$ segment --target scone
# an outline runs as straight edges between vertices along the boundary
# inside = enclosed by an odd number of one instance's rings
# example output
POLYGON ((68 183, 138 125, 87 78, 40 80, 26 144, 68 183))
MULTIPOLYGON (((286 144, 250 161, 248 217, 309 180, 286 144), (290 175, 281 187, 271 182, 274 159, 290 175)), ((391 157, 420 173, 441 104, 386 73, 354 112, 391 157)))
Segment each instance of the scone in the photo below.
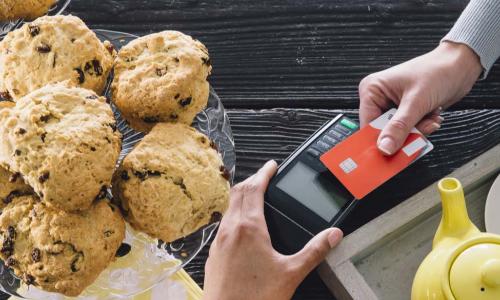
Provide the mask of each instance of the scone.
POLYGON ((68 80, 72 85, 93 90, 100 95, 104 88, 113 63, 113 51, 109 43, 103 44, 89 28, 76 16, 45 16, 23 26, 19 29, 9 33, 0 44, 0 94, 4 100, 16 100, 32 91, 42 87, 48 84, 68 80))
POLYGON ((179 122, 187 124, 191 124, 194 118, 207 104, 209 93, 209 85, 206 79, 211 71, 211 64, 207 49, 202 43, 188 36, 176 31, 164 31, 139 38, 131 42, 120 50, 116 59, 112 87, 112 99, 132 128, 142 131, 149 131, 157 122, 179 122))
POLYGON ((144 232, 154 238, 158 238, 166 242, 170 242, 191 234, 204 225, 208 224, 212 218, 219 218, 226 210, 228 205, 229 189, 228 174, 219 155, 208 138, 187 125, 178 123, 159 123, 143 139, 124 160, 120 168, 114 177, 112 188, 114 197, 119 200, 127 221, 136 229, 144 232))
POLYGON ((110 183, 111 179, 121 147, 121 137, 116 127, 112 110, 103 97, 99 97, 92 91, 80 88, 68 87, 62 84, 47 85, 19 99, 14 108, 0 110, 0 165, 8 166, 10 171, 19 172, 45 203, 67 211, 88 210, 95 198, 102 197, 110 183))
POLYGON ((58 1, 56 0, 2 0, 0 3, 0 21, 14 20, 18 19, 23 18, 30 20, 34 19, 43 15, 58 1))
POLYGON ((16 274, 28 284, 34 285, 48 291, 61 293, 67 296, 77 296, 88 286, 93 283, 100 273, 114 260, 115 254, 125 236, 125 223, 117 208, 105 200, 98 201, 87 211, 77 214, 69 213, 46 206, 34 196, 23 196, 15 199, 5 208, 0 216, 0 256, 7 266, 13 269, 16 274))

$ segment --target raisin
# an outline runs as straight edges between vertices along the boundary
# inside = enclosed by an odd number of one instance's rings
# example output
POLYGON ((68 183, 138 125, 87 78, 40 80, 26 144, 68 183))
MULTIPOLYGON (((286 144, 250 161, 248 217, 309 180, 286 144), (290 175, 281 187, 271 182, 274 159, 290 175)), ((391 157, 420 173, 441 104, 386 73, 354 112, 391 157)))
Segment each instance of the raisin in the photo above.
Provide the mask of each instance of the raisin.
POLYGON ((189 98, 181 99, 179 102, 179 104, 183 107, 184 107, 190 104, 192 100, 192 97, 187 97, 189 98))
POLYGON ((40 117, 40 121, 45 122, 45 123, 48 122, 49 118, 50 120, 50 113, 49 115, 45 115, 40 117))
POLYGON ((175 113, 171 113, 170 116, 171 119, 174 120, 178 119, 178 115, 175 113))
POLYGON ((211 65, 211 58, 209 57, 202 57, 201 59, 203 64, 209 66, 211 65))
POLYGON ((4 92, 0 92, 0 100, 3 101, 12 101, 12 98, 9 92, 7 91, 2 91, 4 92))
POLYGON ((163 68, 156 68, 156 72, 157 76, 161 77, 165 75, 167 73, 168 69, 167 67, 163 68))
POLYGON ((216 211, 217 212, 213 212, 211 215, 210 223, 213 223, 218 222, 222 219, 222 215, 221 213, 216 211))
POLYGON ((203 144, 207 143, 206 142, 206 138, 203 136, 202 135, 199 139, 199 141, 203 144))
POLYGON ((85 82, 85 75, 81 68, 77 68, 73 69, 78 73, 78 81, 81 85, 82 84, 85 82))
POLYGON ((17 181, 17 179, 21 177, 21 174, 18 172, 14 173, 9 177, 9 182, 13 183, 17 181))
POLYGON ((129 180, 130 178, 127 171, 123 170, 120 175, 122 180, 129 180))
POLYGON ((92 66, 90 62, 86 62, 86 63, 83 70, 91 75, 93 75, 93 72, 91 72, 92 68, 92 66))
POLYGON ((49 53, 51 51, 51 47, 49 45, 45 44, 42 44, 36 47, 36 51, 38 51, 40 53, 49 53))
POLYGON ((15 151, 15 155, 19 156, 20 155, 22 154, 21 150, 17 149, 15 151))
POLYGON ((86 99, 93 100, 98 99, 98 96, 96 95, 89 95, 91 96, 87 96, 86 99))
POLYGON ((161 173, 158 171, 147 171, 147 176, 150 177, 156 177, 161 176, 161 173))
POLYGON ((9 239, 6 239, 3 244, 1 249, 0 250, 1 254, 2 253, 6 256, 11 256, 13 253, 13 241, 9 239))
POLYGON ((35 279, 32 275, 26 274, 25 273, 24 279, 26 284, 29 285, 33 285, 35 283, 35 279))
POLYGON ((96 151, 96 148, 92 146, 91 148, 90 146, 90 150, 94 152, 96 151))
POLYGON ((43 135, 42 133, 40 137, 43 143, 44 141, 45 143, 45 140, 47 133, 43 133, 43 135))
POLYGON ((137 171, 133 171, 133 174, 142 181, 146 179, 147 174, 142 172, 137 171))
POLYGON ((54 53, 53 62, 52 63, 52 67, 55 68, 57 59, 57 53, 54 53))
POLYGON ((107 125, 111 128, 113 132, 116 132, 117 128, 116 124, 114 123, 110 123, 107 125))
POLYGON ((175 96, 176 101, 178 98, 179 100, 180 95, 178 92, 175 96))
POLYGON ((92 59, 92 63, 95 75, 97 76, 101 76, 103 73, 103 69, 98 60, 94 59, 93 61, 92 59))
POLYGON ((41 252, 38 248, 34 248, 32 251, 31 256, 33 261, 35 262, 39 262, 41 259, 41 252))
POLYGON ((11 255, 6 261, 6 266, 9 267, 15 266, 17 262, 11 255))
POLYGON ((26 133, 26 130, 23 128, 19 128, 17 132, 16 133, 20 135, 22 135, 26 133))
POLYGON ((144 117, 143 120, 145 123, 155 123, 159 122, 159 117, 149 116, 146 117, 144 117))
POLYGON ((114 46, 110 43, 106 43, 105 46, 109 53, 112 55, 115 49, 114 46))
POLYGON ((102 186, 98 194, 95 199, 96 200, 101 200, 105 198, 106 198, 107 194, 107 186, 102 186))
POLYGON ((5 204, 9 204, 15 198, 20 196, 22 194, 19 191, 15 190, 11 192, 3 199, 3 203, 5 204))
POLYGON ((33 37, 37 36, 40 32, 40 30, 39 26, 31 24, 29 25, 28 26, 29 32, 32 37, 33 37))
POLYGON ((78 272, 80 270, 78 266, 77 265, 79 261, 83 260, 83 255, 80 251, 73 259, 70 266, 72 272, 78 272))
POLYGON ((174 58, 175 62, 179 63, 178 62, 180 61, 179 58, 175 57, 177 58, 174 58))
POLYGON ((77 40, 74 38, 72 38, 70 39, 71 43, 73 43, 77 40))
POLYGON ((126 255, 130 252, 131 248, 132 247, 128 244, 124 243, 123 242, 117 251, 115 255, 117 257, 122 257, 126 255))
POLYGON ((114 231, 112 230, 108 230, 104 232, 104 236, 106 237, 110 237, 113 233, 114 235, 114 231))
POLYGON ((13 239, 17 238, 16 237, 16 231, 14 227, 12 226, 8 226, 8 238, 13 239))
POLYGON ((42 184, 48 180, 50 176, 50 173, 48 171, 44 172, 40 177, 39 175, 39 182, 42 184))
POLYGON ((226 166, 220 166, 220 168, 221 176, 228 181, 230 180, 230 176, 231 176, 229 171, 224 167, 226 166))
POLYGON ((106 136, 105 138, 108 143, 111 143, 111 140, 106 136))
POLYGON ((215 150, 218 151, 218 149, 217 145, 214 141, 210 141, 210 147, 215 150))

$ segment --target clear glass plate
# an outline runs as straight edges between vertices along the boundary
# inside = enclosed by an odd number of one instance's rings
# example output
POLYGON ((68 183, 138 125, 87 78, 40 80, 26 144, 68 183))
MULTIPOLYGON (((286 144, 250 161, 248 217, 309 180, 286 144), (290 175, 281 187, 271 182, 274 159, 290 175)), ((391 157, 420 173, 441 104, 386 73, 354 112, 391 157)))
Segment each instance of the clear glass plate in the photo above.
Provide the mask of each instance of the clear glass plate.
MULTIPOLYGON (((129 297, 148 290, 189 263, 207 243, 219 224, 213 223, 182 239, 171 243, 163 244, 158 241, 132 229, 128 224, 124 243, 131 245, 131 251, 123 257, 118 257, 98 278, 78 299, 116 299, 129 297)), ((230 172, 232 181, 234 177, 236 159, 233 138, 228 117, 219 98, 211 87, 210 94, 207 108, 198 114, 193 124, 195 128, 209 137, 217 144, 219 151, 222 155, 225 166, 230 172)), ((28 299, 66 299, 61 294, 45 292, 33 286, 27 286, 12 273, 8 268, 0 264, 0 289, 12 295, 28 299)), ((142 139, 143 134, 132 130, 122 118, 116 107, 112 105, 117 121, 118 128, 123 135, 122 151, 120 157, 120 161, 132 150, 134 145, 142 139)), ((117 50, 137 37, 130 34, 104 30, 94 30, 101 40, 110 40, 117 50)), ((106 96, 110 97, 110 87, 111 77, 105 92, 106 96)))
MULTIPOLYGON (((12 21, 0 22, 0 39, 1 39, 9 32, 13 30, 22 26, 25 22, 22 18, 18 20, 12 21)), ((48 15, 58 15, 62 13, 67 7, 70 4, 71 0, 58 0, 58 1, 54 6, 50 8, 47 14, 48 15)))

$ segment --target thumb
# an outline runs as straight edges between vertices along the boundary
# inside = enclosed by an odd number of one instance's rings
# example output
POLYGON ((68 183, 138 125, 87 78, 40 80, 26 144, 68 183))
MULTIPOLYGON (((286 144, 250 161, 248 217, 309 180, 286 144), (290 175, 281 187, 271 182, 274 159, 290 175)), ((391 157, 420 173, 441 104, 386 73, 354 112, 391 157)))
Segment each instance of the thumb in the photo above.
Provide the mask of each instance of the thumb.
POLYGON ((322 262, 330 250, 339 244, 343 237, 343 234, 341 230, 337 228, 330 228, 321 232, 311 239, 303 249, 290 257, 298 269, 299 277, 302 279, 314 269, 318 264, 322 262))
POLYGON ((392 155, 399 150, 406 140, 411 130, 427 114, 422 109, 415 107, 418 103, 417 99, 403 99, 403 100, 392 118, 382 131, 378 139, 377 144, 378 149, 386 155, 392 155))

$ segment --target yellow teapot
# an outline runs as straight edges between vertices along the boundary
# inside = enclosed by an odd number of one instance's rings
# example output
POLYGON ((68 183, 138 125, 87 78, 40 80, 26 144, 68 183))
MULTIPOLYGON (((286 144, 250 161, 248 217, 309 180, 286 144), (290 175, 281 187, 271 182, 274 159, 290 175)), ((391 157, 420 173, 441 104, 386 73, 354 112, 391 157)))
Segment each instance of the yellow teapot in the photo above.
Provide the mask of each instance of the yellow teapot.
POLYGON ((424 260, 420 266, 414 279, 412 290, 411 300, 457 300, 461 299, 472 300, 500 300, 500 236, 481 232, 471 221, 468 215, 461 183, 456 178, 446 178, 439 181, 438 186, 442 202, 442 218, 433 241, 433 249, 424 260))

